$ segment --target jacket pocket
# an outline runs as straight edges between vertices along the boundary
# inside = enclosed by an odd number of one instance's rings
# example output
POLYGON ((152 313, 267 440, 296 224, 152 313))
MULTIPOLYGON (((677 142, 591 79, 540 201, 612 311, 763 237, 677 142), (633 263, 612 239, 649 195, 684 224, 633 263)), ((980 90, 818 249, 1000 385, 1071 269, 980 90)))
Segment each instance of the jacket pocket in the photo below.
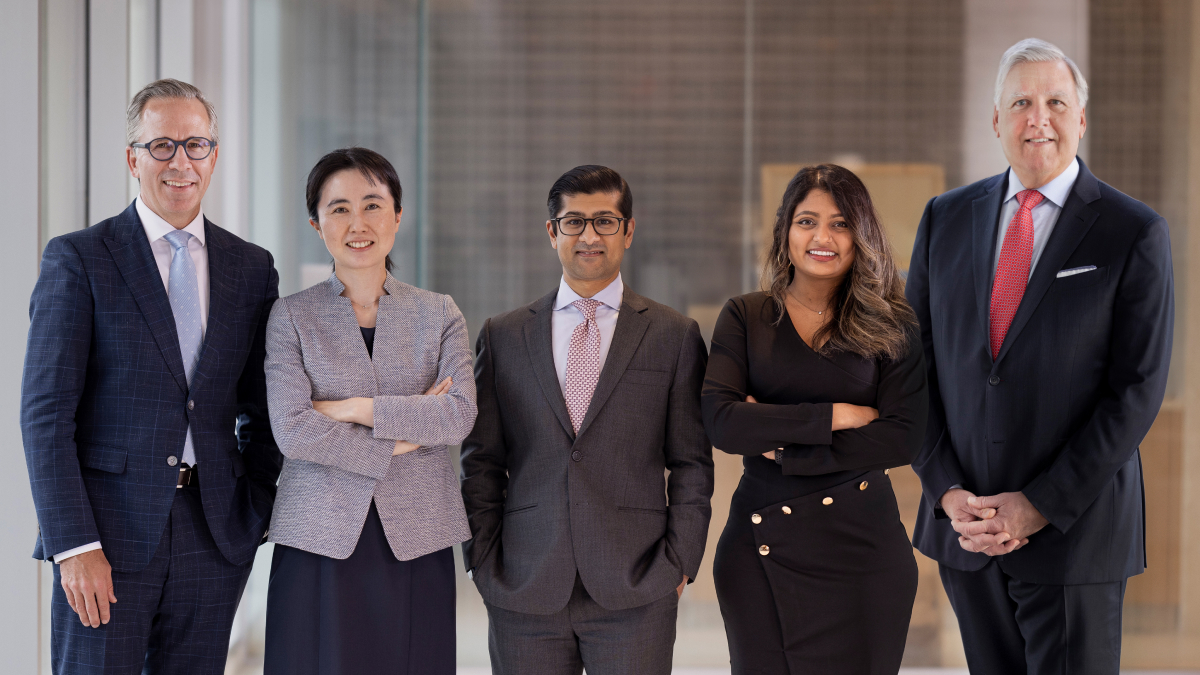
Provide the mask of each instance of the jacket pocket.
POLYGON ((510 509, 506 509, 504 513, 505 516, 530 510, 536 508, 538 504, 536 503, 515 507, 510 509))
POLYGON ((127 450, 111 446, 81 443, 77 445, 78 457, 81 466, 105 472, 118 474, 124 472, 127 458, 127 450))
POLYGON ((1071 275, 1066 277, 1058 278, 1051 284, 1051 288, 1060 291, 1068 291, 1085 288, 1106 282, 1108 278, 1108 267, 1104 266, 1093 270, 1071 275))
POLYGON ((667 513, 666 508, 649 508, 635 507, 619 506, 618 511, 626 512, 641 513, 656 514, 663 515, 667 513))

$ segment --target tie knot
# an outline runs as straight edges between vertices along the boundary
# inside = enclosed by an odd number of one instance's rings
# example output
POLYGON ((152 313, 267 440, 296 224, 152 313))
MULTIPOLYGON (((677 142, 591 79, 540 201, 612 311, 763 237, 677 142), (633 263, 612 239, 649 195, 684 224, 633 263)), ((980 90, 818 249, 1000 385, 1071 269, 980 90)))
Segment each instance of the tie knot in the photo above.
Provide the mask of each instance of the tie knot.
POLYGON ((594 321, 597 308, 601 303, 595 299, 585 298, 573 302, 573 304, 584 316, 586 321, 594 321))
POLYGON ((180 248, 186 248, 193 235, 183 230, 174 230, 163 236, 177 252, 180 248))
POLYGON ((1030 210, 1038 205, 1044 199, 1044 195, 1040 191, 1031 189, 1022 191, 1017 194, 1017 198, 1022 208, 1030 210))

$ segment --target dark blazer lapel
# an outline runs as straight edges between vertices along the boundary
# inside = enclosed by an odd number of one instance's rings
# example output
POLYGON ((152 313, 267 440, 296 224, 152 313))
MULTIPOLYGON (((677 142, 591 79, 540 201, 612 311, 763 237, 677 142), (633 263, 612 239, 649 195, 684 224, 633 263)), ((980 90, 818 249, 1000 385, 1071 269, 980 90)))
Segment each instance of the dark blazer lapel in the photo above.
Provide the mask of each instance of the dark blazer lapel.
POLYGON ((1035 311, 1064 264, 1086 235, 1099 214, 1087 205, 1099 198, 1098 181, 1080 160, 1079 174, 1056 223, 1044 250, 1029 281, 997 357, 997 363, 1004 358, 1012 343, 1016 339, 1035 311))
POLYGON ((524 325, 525 340, 533 370, 547 402, 564 428, 571 437, 575 435, 565 403, 565 398, 558 380, 553 359, 552 328, 551 321, 554 301, 558 292, 557 288, 533 304, 530 309, 533 314, 524 325))
POLYGON ((226 240, 225 233, 205 218, 206 249, 208 254, 209 280, 209 302, 207 323, 199 361, 192 379, 192 387, 195 391, 206 378, 209 371, 218 365, 221 343, 232 334, 233 327, 225 322, 236 310, 241 255, 230 246, 231 242, 226 240))
POLYGON ((633 292, 626 287, 623 293, 622 303, 611 344, 595 390, 591 399, 587 413, 581 425, 579 435, 584 433, 603 407, 627 368, 651 321, 643 313, 650 307, 646 299, 633 292))
POLYGON ((973 269, 983 348, 989 351, 989 332, 990 298, 995 255, 995 244, 998 221, 1005 191, 1007 171, 992 179, 988 193, 972 202, 973 212, 972 234, 973 238, 973 269))
POLYGON ((144 317, 173 377, 184 392, 188 391, 176 327, 165 286, 135 207, 132 203, 119 217, 119 231, 116 239, 104 239, 115 263, 144 317))

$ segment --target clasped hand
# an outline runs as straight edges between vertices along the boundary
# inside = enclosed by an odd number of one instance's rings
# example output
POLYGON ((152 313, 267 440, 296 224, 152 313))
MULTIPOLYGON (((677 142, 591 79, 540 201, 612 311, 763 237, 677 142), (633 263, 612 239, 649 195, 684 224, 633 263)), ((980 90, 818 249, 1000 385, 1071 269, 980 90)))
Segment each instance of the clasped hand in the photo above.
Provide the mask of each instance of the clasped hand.
POLYGON ((1010 492, 989 496, 977 496, 965 489, 953 488, 945 493, 940 500, 942 508, 950 519, 952 527, 959 535, 960 547, 970 552, 981 552, 989 556, 1004 555, 1027 545, 1030 536, 1046 526, 1049 522, 1029 501, 1021 492, 1010 492))
MULTIPOLYGON (((358 424, 373 428, 374 411, 373 406, 374 399, 367 397, 357 397, 334 401, 313 401, 312 404, 315 411, 337 421, 358 424)), ((423 395, 434 396, 446 394, 453 384, 452 378, 448 377, 428 390, 423 395)), ((396 440, 392 456, 408 453, 420 447, 418 444, 403 440, 396 440)))

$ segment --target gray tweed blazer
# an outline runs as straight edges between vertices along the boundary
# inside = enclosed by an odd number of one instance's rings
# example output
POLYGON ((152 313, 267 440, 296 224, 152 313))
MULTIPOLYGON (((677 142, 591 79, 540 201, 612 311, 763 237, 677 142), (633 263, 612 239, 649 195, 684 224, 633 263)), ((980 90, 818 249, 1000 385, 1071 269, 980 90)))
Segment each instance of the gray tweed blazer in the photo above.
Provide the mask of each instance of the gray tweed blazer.
POLYGON ((268 537, 270 541, 337 559, 345 559, 354 551, 373 498, 391 548, 398 560, 410 560, 466 540, 470 536, 461 495, 446 446, 460 443, 472 428, 476 415, 475 386, 465 320, 451 297, 419 289, 387 276, 378 309, 372 359, 368 354, 349 298, 339 297, 345 286, 333 274, 328 281, 275 302, 267 328, 266 375, 270 418, 275 437, 285 458, 268 537), (313 410, 312 400, 339 400, 354 397, 374 397, 374 428, 334 420, 313 410), (424 397, 423 392, 449 375, 454 381, 448 394, 424 397), (392 457, 395 440, 405 440, 422 445, 415 451, 392 457))

